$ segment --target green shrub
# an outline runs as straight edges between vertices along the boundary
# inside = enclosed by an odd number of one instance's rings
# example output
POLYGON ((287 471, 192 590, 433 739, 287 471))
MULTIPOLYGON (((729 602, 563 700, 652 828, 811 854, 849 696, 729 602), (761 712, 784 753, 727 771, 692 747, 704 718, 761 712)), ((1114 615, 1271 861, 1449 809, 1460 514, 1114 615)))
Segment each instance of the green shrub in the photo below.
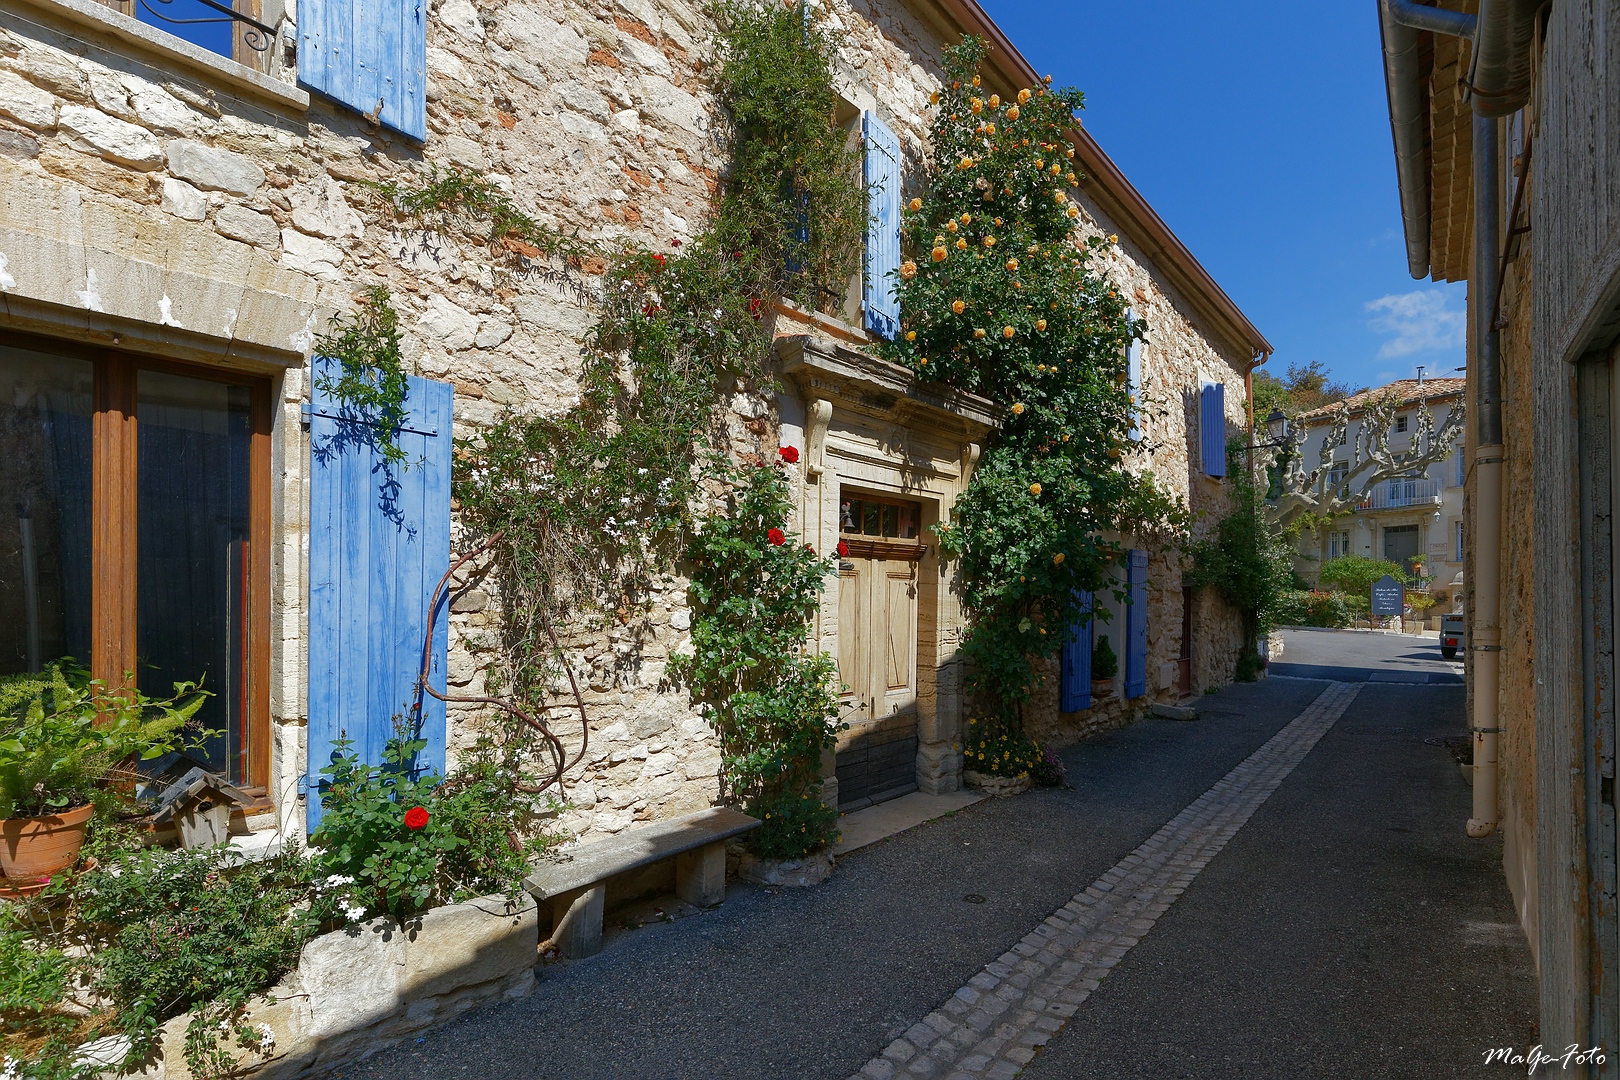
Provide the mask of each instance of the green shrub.
POLYGON ((1045 756, 1039 744, 1020 732, 1009 732, 997 717, 969 719, 967 738, 964 743, 965 765, 967 769, 994 776, 1017 777, 1028 775, 1045 768, 1045 756))
POLYGON ((546 845, 549 838, 519 839, 540 808, 540 798, 519 788, 515 769, 497 759, 493 744, 481 743, 448 779, 418 773, 414 764, 426 741, 399 734, 387 742, 379 765, 361 761, 346 738, 336 741, 333 762, 322 770, 322 819, 311 839, 320 875, 352 881, 351 894, 358 907, 350 916, 388 914, 401 919, 434 905, 494 892, 514 893, 528 869, 528 859, 546 845))
POLYGON ((171 698, 153 698, 134 691, 110 691, 69 660, 52 664, 44 674, 13 676, 0 685, 0 700, 7 708, 0 727, 0 819, 45 815, 94 802, 108 778, 131 761, 153 759, 187 742, 186 728, 208 694, 193 683, 176 682, 171 698))
POLYGON ((1409 584, 1412 579, 1400 564, 1385 560, 1378 560, 1352 554, 1329 560, 1322 565, 1319 575, 1319 581, 1322 586, 1365 598, 1370 597, 1371 585, 1387 575, 1404 584, 1409 584))
POLYGON ((1107 635, 1101 635, 1093 648, 1092 654, 1091 677, 1095 680, 1112 680, 1118 672, 1118 658, 1111 646, 1107 635))
MULTIPOLYGON (((1316 590, 1286 590, 1279 598, 1276 620, 1280 625, 1287 625, 1332 628, 1344 628, 1350 626, 1356 614, 1355 598, 1345 593, 1316 590)), ((1361 606, 1365 608, 1369 603, 1363 598, 1361 606)))

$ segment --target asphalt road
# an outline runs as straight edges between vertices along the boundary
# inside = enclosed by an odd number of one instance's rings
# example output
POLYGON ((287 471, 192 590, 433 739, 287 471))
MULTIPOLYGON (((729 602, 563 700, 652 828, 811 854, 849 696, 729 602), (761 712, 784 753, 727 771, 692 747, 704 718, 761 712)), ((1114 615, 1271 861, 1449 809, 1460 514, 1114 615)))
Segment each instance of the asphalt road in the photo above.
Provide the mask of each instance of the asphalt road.
MULTIPOLYGON (((1066 750, 1071 786, 982 804, 848 856, 829 883, 809 891, 734 886, 719 910, 625 934, 595 959, 544 968, 532 996, 482 1010, 342 1071, 345 1077, 614 1078, 846 1077, 1240 762, 1321 692, 1322 682, 1277 678, 1204 697, 1198 723, 1149 719, 1066 750)), ((1377 1077, 1474 1075, 1486 1045, 1525 1045, 1534 1033, 1534 975, 1500 873, 1500 841, 1467 841, 1468 792, 1448 755, 1422 738, 1461 730, 1461 688, 1372 685, 1025 1072, 1031 1077, 1377 1077)), ((1331 641, 1313 659, 1332 660, 1331 641)))
POLYGON ((1301 678, 1401 683, 1463 684, 1463 659, 1445 660, 1441 653, 1438 638, 1374 632, 1295 629, 1283 631, 1285 646, 1283 656, 1271 664, 1271 674, 1301 678))

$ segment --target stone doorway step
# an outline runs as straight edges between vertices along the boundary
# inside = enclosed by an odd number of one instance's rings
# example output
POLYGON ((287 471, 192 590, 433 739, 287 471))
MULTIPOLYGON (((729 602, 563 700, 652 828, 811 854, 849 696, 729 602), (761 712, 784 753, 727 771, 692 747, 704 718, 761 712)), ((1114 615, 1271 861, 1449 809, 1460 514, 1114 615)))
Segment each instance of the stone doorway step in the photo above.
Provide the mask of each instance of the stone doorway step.
POLYGON ((982 792, 965 789, 941 795, 931 795, 913 792, 883 803, 844 814, 839 823, 842 839, 830 852, 837 858, 932 820, 951 814, 986 798, 982 792))

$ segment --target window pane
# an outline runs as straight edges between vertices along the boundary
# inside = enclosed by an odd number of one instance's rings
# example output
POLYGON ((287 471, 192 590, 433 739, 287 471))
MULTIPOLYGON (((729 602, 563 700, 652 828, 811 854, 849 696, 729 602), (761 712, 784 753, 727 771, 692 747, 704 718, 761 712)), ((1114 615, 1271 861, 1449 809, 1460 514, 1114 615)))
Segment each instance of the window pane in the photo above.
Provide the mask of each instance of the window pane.
POLYGON ((867 502, 864 505, 864 527, 863 531, 865 535, 880 535, 881 531, 880 524, 880 518, 882 507, 879 503, 867 502))
POLYGON ((887 504, 883 506, 882 535, 886 537, 897 537, 899 533, 899 515, 900 509, 897 505, 887 504))
MULTIPOLYGON (((234 21, 216 9, 196 0, 134 0, 134 13, 137 19, 200 47, 228 58, 232 56, 232 43, 236 31, 234 21)), ((224 7, 232 7, 230 0, 219 0, 224 7)))
POLYGON ((0 346, 0 495, 0 676, 39 670, 44 663, 67 655, 89 666, 90 609, 93 365, 90 361, 0 346))
POLYGON ((147 694, 168 695, 174 682, 200 680, 212 694, 196 717, 203 728, 215 731, 200 754, 214 769, 242 782, 246 767, 246 679, 251 391, 246 387, 152 371, 140 371, 137 385, 138 499, 138 685, 147 694))
POLYGON ((900 508, 900 526, 899 537, 906 539, 915 539, 917 535, 917 506, 913 504, 908 504, 900 508))

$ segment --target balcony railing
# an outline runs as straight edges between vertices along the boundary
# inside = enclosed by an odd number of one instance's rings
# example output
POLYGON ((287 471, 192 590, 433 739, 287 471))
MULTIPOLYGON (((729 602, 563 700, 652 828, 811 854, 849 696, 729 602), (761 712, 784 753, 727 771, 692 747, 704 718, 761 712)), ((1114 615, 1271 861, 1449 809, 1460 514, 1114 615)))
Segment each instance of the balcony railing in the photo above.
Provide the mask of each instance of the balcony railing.
POLYGON ((1367 510, 1378 510, 1427 505, 1439 505, 1441 501, 1440 486, 1438 480, 1427 478, 1405 478, 1386 481, 1378 485, 1363 499, 1361 508, 1367 510))

